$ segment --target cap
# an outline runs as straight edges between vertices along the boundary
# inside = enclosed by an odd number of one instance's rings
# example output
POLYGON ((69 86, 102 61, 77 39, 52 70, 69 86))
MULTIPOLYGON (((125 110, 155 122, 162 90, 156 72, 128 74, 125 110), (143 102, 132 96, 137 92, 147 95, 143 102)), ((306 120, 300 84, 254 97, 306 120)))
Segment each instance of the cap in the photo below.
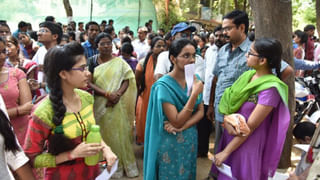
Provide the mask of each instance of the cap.
POLYGON ((171 36, 174 36, 176 33, 181 32, 186 30, 190 30, 192 32, 196 31, 196 28, 193 26, 186 24, 188 23, 182 22, 177 24, 176 24, 171 31, 171 36))

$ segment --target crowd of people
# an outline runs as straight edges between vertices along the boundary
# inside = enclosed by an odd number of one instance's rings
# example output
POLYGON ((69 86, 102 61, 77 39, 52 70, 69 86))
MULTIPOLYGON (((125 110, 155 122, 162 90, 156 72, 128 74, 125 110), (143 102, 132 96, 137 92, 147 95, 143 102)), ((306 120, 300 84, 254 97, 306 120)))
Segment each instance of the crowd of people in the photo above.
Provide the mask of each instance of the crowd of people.
MULTIPOLYGON (((244 11, 235 10, 224 15, 221 25, 210 31, 199 32, 195 27, 185 22, 177 23, 168 33, 161 29, 154 33, 151 20, 137 29, 137 39, 127 25, 116 34, 112 19, 98 23, 94 21, 85 23, 71 21, 67 26, 57 22, 53 16, 46 17, 44 22, 40 23, 38 31, 33 31, 30 24, 23 21, 19 22, 17 30, 12 33, 5 20, 0 21, 0 106, 0 141, 1 177, 27 179, 95 179, 100 172, 99 164, 92 166, 85 165, 84 158, 101 152, 101 159, 106 160, 108 170, 118 160, 119 164, 113 178, 138 177, 142 172, 144 179, 196 179, 197 157, 208 157, 210 134, 215 130, 213 163, 208 178, 219 179, 231 179, 217 169, 224 163, 231 167, 234 178, 250 180, 257 179, 263 180, 274 175, 280 159, 290 121, 290 115, 288 107, 288 88, 284 81, 295 72, 297 76, 302 76, 310 70, 319 68, 320 52, 320 45, 314 42, 314 25, 307 25, 303 31, 295 30, 293 38, 293 49, 295 70, 282 59, 282 47, 280 42, 272 37, 266 38, 254 39, 254 26, 249 26, 249 17, 244 11), (100 143, 85 143, 90 127, 95 124, 99 124, 102 139, 100 143), (143 172, 138 169, 132 143, 144 146, 143 172), (188 64, 194 64, 192 77, 187 81, 185 69, 188 64)), ((314 133, 305 135, 304 125, 298 124, 294 131, 295 137, 309 144, 314 133)), ((307 167, 299 170, 289 178, 296 178, 310 169, 312 162, 307 167)))

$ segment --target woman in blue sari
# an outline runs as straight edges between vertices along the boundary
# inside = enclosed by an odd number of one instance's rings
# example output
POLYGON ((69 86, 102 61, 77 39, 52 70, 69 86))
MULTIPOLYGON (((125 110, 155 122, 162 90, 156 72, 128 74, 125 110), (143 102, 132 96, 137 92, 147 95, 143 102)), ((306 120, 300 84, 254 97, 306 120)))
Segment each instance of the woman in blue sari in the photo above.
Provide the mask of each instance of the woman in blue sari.
POLYGON ((192 179, 196 179, 197 142, 197 130, 195 125, 203 116, 204 112, 202 100, 202 94, 203 86, 202 82, 195 77, 193 82, 192 89, 189 97, 187 94, 187 88, 184 69, 184 65, 195 63, 196 46, 188 39, 180 39, 173 42, 169 50, 169 57, 174 66, 173 71, 159 79, 152 87, 147 114, 145 136, 144 159, 144 180, 161 179, 175 179, 179 180, 192 179))

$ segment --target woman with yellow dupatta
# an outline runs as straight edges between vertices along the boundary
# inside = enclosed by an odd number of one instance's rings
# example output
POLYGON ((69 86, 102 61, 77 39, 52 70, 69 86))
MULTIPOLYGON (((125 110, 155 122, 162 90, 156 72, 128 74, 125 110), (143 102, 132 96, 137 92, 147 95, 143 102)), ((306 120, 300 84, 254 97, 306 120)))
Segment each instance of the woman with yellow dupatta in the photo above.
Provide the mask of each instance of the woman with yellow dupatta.
POLYGON ((158 55, 166 49, 166 45, 164 39, 163 39, 159 37, 154 37, 152 40, 151 45, 151 49, 150 51, 143 62, 138 64, 136 68, 136 78, 139 95, 137 104, 136 115, 136 125, 137 139, 137 143, 144 143, 144 139, 145 127, 146 117, 148 106, 149 98, 151 90, 151 87, 155 81, 153 77, 154 77, 154 69, 156 66, 158 55))
POLYGON ((93 75, 93 84, 95 85, 90 84, 95 91, 95 96, 94 109, 96 121, 100 125, 102 138, 111 148, 117 156, 119 160, 118 170, 113 176, 113 178, 122 178, 124 170, 128 177, 135 177, 139 175, 132 145, 132 125, 135 118, 135 107, 137 90, 134 73, 129 65, 125 61, 120 58, 112 56, 112 38, 107 33, 101 33, 96 37, 96 42, 98 46, 99 54, 95 61, 98 65, 94 68, 93 75))

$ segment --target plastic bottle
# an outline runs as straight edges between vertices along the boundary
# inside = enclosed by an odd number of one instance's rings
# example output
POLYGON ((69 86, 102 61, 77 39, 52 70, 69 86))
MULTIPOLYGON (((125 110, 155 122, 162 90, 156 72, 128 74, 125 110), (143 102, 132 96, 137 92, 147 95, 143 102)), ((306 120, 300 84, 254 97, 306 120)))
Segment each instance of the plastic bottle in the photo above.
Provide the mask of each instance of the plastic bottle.
MULTIPOLYGON (((101 143, 101 142, 100 125, 92 125, 86 139, 86 143, 101 143)), ((99 159, 99 155, 100 153, 95 154, 97 155, 93 155, 91 156, 85 157, 85 164, 89 166, 94 166, 98 163, 99 159)))

